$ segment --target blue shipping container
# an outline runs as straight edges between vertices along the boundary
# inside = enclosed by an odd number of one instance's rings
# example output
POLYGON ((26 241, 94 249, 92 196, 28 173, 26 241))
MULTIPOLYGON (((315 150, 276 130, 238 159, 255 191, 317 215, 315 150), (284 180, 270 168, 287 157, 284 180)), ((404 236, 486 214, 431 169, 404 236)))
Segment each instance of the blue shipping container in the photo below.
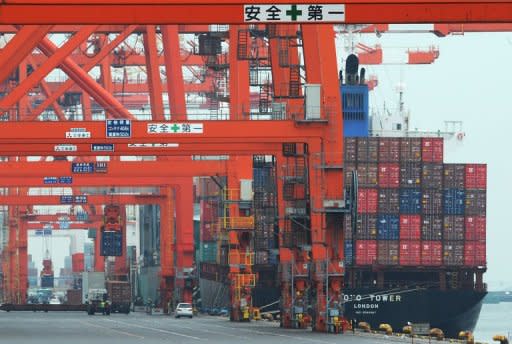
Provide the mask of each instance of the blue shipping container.
POLYGON ((377 223, 378 237, 377 235, 378 240, 399 240, 400 224, 398 215, 379 215, 378 218, 377 223))
POLYGON ((353 242, 350 240, 346 240, 344 246, 345 253, 344 251, 345 263, 348 265, 352 265, 353 263, 353 242))
POLYGON ((122 250, 123 239, 122 232, 114 231, 102 231, 101 236, 101 256, 122 256, 123 248, 122 250))
POLYGON ((421 202, 422 194, 421 190, 417 189, 400 189, 400 213, 405 214, 419 214, 421 210, 421 202))
POLYGON ((266 185, 270 177, 270 169, 266 168, 253 168, 253 182, 255 186, 262 186, 266 185))
POLYGON ((367 85, 342 85, 341 88, 343 117, 343 129, 345 137, 368 137, 369 125, 368 95, 369 91, 367 85))
POLYGON ((41 278, 41 288, 54 288, 54 276, 52 275, 42 275, 41 278))
POLYGON ((464 215, 465 211, 465 198, 466 194, 464 189, 449 189, 444 191, 444 215, 464 215))

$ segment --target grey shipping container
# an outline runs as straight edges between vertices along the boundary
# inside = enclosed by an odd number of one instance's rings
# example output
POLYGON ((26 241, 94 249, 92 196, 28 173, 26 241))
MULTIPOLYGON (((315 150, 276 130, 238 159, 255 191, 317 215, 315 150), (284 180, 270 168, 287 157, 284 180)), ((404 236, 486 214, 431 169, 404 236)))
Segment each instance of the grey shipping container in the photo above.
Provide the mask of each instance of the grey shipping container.
POLYGON ((424 163, 422 169, 422 186, 426 188, 436 188, 441 189, 443 186, 443 164, 435 163, 424 163))
POLYGON ((399 213, 399 189, 378 189, 378 213, 393 214, 399 213))
POLYGON ((355 162, 357 159, 357 139, 355 138, 346 138, 344 141, 344 149, 345 153, 344 157, 344 161, 349 162, 355 162))
POLYGON ((400 165, 400 187, 411 188, 421 187, 422 164, 417 162, 402 162, 400 165))
POLYGON ((444 164, 444 175, 443 182, 444 188, 464 189, 465 185, 465 164, 444 164))
POLYGON ((400 138, 379 138, 379 162, 400 162, 400 138))
POLYGON ((400 158, 401 162, 420 162, 421 160, 422 143, 421 138, 401 138, 400 154, 400 158))
POLYGON ((377 237, 377 216, 372 214, 359 214, 358 217, 357 223, 356 238, 365 240, 376 239, 377 237))
POLYGON ((443 195, 442 190, 438 189, 423 189, 422 192, 422 205, 421 203, 422 209, 422 213, 427 215, 442 214, 443 210, 443 195))
POLYGON ((377 162, 378 160, 379 145, 378 138, 357 138, 357 162, 377 162))
POLYGON ((359 186, 360 187, 374 188, 378 186, 378 163, 357 163, 358 178, 359 186))
POLYGON ((399 262, 399 242, 395 241, 379 240, 377 246, 377 263, 384 265, 397 265, 399 262))
POLYGON ((456 240, 464 240, 465 218, 464 216, 444 216, 443 233, 443 240, 447 241, 456 240))
POLYGON ((459 266, 464 264, 464 241, 444 241, 443 244, 443 261, 445 265, 459 266))
POLYGON ((443 217, 440 215, 425 215, 422 217, 421 232, 421 239, 428 241, 435 241, 442 240, 443 230, 443 217))
POLYGON ((486 213, 486 190, 467 189, 466 192, 465 215, 479 215, 484 216, 486 213))

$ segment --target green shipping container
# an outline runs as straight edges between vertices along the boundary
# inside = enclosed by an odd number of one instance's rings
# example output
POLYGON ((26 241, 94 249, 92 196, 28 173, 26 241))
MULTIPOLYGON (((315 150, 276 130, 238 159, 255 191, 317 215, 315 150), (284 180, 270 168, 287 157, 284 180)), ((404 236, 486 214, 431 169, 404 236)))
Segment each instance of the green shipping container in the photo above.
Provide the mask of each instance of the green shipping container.
POLYGON ((215 242, 202 242, 200 246, 200 253, 199 257, 201 262, 216 262, 217 256, 217 243, 215 242))

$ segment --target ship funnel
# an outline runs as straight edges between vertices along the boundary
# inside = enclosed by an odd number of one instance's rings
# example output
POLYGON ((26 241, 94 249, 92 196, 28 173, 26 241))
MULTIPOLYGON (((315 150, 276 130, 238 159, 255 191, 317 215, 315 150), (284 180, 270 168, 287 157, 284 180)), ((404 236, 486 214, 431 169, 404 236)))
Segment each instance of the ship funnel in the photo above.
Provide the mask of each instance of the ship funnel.
POLYGON ((347 57, 346 64, 346 84, 353 85, 357 83, 359 66, 359 61, 357 56, 353 54, 351 54, 347 57))
POLYGON ((364 85, 365 83, 365 68, 361 68, 360 72, 360 76, 359 81, 360 85, 364 85))

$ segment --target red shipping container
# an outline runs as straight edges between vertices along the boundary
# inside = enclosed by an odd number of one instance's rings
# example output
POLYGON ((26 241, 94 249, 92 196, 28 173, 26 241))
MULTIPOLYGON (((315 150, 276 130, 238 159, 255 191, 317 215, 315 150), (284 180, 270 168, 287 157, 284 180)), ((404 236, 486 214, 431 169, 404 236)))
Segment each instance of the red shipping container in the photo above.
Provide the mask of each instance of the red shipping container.
POLYGON ((420 265, 421 261, 421 244, 419 240, 400 240, 400 265, 420 265))
POLYGON ((443 162, 443 138, 422 138, 422 160, 426 162, 443 162))
POLYGON ((379 143, 379 162, 399 162, 400 158, 400 138, 380 138, 379 143))
POLYGON ((438 266, 442 265, 442 241, 422 241, 421 260, 421 265, 430 266, 438 266))
POLYGON ((84 253, 76 253, 72 255, 72 271, 75 272, 83 272, 84 270, 84 253))
POLYGON ((378 194, 377 189, 358 189, 358 213, 377 213, 378 199, 378 194))
POLYGON ((465 177, 465 183, 466 189, 486 189, 487 173, 487 164, 466 164, 465 177))
POLYGON ((465 243, 464 254, 464 265, 469 266, 486 266, 486 245, 485 241, 468 241, 465 243))
POLYGON ((465 220, 465 238, 467 241, 478 240, 486 240, 486 217, 482 216, 467 216, 465 220))
POLYGON ((422 223, 420 215, 400 215, 400 240, 419 240, 421 236, 421 223, 422 223))
POLYGON ((201 223, 200 231, 201 241, 214 241, 215 239, 216 233, 214 233, 214 229, 217 228, 215 224, 205 223, 201 223))
POLYGON ((377 240, 356 240, 356 265, 371 265, 375 263, 377 259, 377 240))
POLYGON ((378 165, 378 183, 379 187, 384 188, 398 188, 400 183, 400 168, 399 164, 389 163, 383 163, 378 165))

